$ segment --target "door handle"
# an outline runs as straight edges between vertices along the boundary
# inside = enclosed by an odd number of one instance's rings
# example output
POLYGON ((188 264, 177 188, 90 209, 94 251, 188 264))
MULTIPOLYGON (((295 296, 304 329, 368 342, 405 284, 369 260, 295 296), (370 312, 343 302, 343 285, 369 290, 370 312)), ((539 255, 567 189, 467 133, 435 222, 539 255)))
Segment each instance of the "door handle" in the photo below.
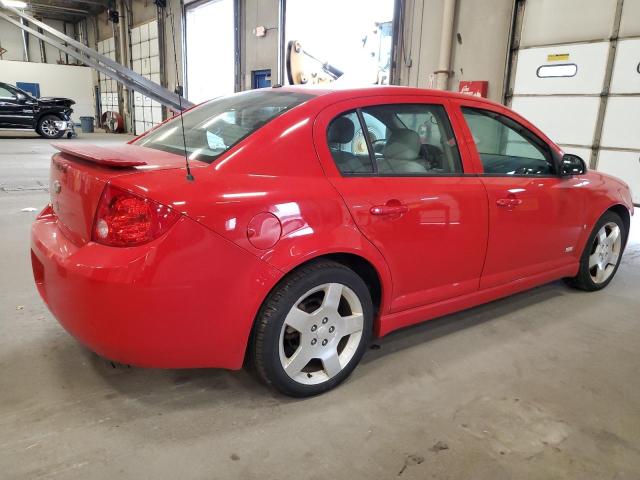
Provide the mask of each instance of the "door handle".
POLYGON ((375 205, 370 208, 370 213, 377 216, 388 215, 397 215, 406 213, 408 210, 408 206, 400 204, 401 205, 390 205, 375 205))
POLYGON ((512 208, 520 205, 524 202, 520 199, 516 198, 501 198, 496 201, 497 206, 502 207, 512 208))

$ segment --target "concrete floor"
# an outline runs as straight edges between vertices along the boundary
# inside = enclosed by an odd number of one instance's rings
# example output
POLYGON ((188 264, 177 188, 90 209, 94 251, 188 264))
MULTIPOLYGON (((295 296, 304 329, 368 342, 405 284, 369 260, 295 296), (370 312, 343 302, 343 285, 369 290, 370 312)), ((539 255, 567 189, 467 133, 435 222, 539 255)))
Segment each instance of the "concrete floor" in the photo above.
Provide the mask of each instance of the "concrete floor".
MULTIPOLYGON (((20 211, 26 207, 40 208, 45 204, 49 157, 53 151, 48 142, 27 134, 15 139, 0 135, 0 445, 0 478, 106 479, 123 478, 264 479, 339 478, 360 479, 470 479, 638 479, 640 474, 640 239, 638 220, 618 275, 606 291, 589 294, 571 290, 559 282, 390 335, 369 351, 351 378, 337 390, 313 399, 291 400, 264 389, 245 371, 188 370, 170 371, 115 367, 83 348, 61 328, 44 307, 33 285, 29 260, 28 232, 35 213, 20 211)), ((122 142, 128 137, 96 134, 71 141, 122 142)))

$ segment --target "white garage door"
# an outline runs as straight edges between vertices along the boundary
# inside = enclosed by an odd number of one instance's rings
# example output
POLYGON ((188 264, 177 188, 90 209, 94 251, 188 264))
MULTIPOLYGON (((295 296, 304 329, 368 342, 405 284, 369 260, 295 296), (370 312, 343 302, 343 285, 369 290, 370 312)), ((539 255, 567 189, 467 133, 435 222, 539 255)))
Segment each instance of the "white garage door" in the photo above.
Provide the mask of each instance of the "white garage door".
MULTIPOLYGON (((131 29, 131 47, 132 69, 146 78, 160 85, 160 65, 158 31, 158 22, 154 20, 131 29)), ((162 121, 162 113, 161 104, 136 91, 133 95, 135 135, 139 135, 162 121)))
MULTIPOLYGON (((131 28, 131 68, 136 72, 160 85, 160 67, 158 29, 156 20, 131 28)), ((154 101, 138 92, 133 91, 133 110, 134 134, 139 135, 162 121, 162 107, 160 103, 154 101)), ((119 112, 117 82, 104 74, 99 73, 100 101, 102 113, 109 111, 119 112)), ((98 52, 116 61, 115 52, 115 42, 114 37, 98 42, 98 52)))
MULTIPOLYGON (((98 73, 99 82, 100 102, 101 111, 102 113, 110 111, 115 112, 119 111, 118 97, 117 82, 111 78, 101 73, 98 73)), ((97 43, 98 52, 115 61, 115 42, 113 37, 100 41, 97 43)))
POLYGON ((621 177, 631 185, 634 202, 640 204, 640 0, 607 0, 589 1, 587 9, 584 0, 527 0, 524 5, 518 49, 515 53, 515 74, 513 78, 511 106, 543 130, 566 151, 580 155, 594 168, 621 177))

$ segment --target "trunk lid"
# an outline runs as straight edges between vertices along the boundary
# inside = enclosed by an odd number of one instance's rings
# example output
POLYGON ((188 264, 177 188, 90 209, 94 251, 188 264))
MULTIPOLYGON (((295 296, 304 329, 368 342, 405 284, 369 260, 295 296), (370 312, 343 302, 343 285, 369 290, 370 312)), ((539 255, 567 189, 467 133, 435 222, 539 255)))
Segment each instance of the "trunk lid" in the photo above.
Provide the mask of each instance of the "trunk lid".
MULTIPOLYGON (((91 231, 96 210, 105 185, 114 178, 147 170, 156 170, 184 168, 184 157, 177 155, 133 145, 123 145, 104 147, 85 144, 58 143, 52 146, 61 151, 53 156, 50 171, 50 191, 51 203, 61 229, 69 239, 78 245, 83 245, 91 239, 91 231)), ((192 168, 208 165, 200 162, 192 162, 192 168)))

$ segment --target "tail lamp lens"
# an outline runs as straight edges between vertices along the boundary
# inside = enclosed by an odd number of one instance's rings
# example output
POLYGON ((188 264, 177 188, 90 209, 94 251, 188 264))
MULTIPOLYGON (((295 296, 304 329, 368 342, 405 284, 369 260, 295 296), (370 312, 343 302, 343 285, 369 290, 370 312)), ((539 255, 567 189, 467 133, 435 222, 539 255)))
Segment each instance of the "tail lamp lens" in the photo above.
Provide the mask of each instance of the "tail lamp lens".
POLYGON ((164 233, 180 218, 180 214, 176 212, 169 207, 111 185, 107 185, 102 195, 97 209, 92 231, 92 241, 106 245, 120 247, 136 246, 152 241, 164 233))

